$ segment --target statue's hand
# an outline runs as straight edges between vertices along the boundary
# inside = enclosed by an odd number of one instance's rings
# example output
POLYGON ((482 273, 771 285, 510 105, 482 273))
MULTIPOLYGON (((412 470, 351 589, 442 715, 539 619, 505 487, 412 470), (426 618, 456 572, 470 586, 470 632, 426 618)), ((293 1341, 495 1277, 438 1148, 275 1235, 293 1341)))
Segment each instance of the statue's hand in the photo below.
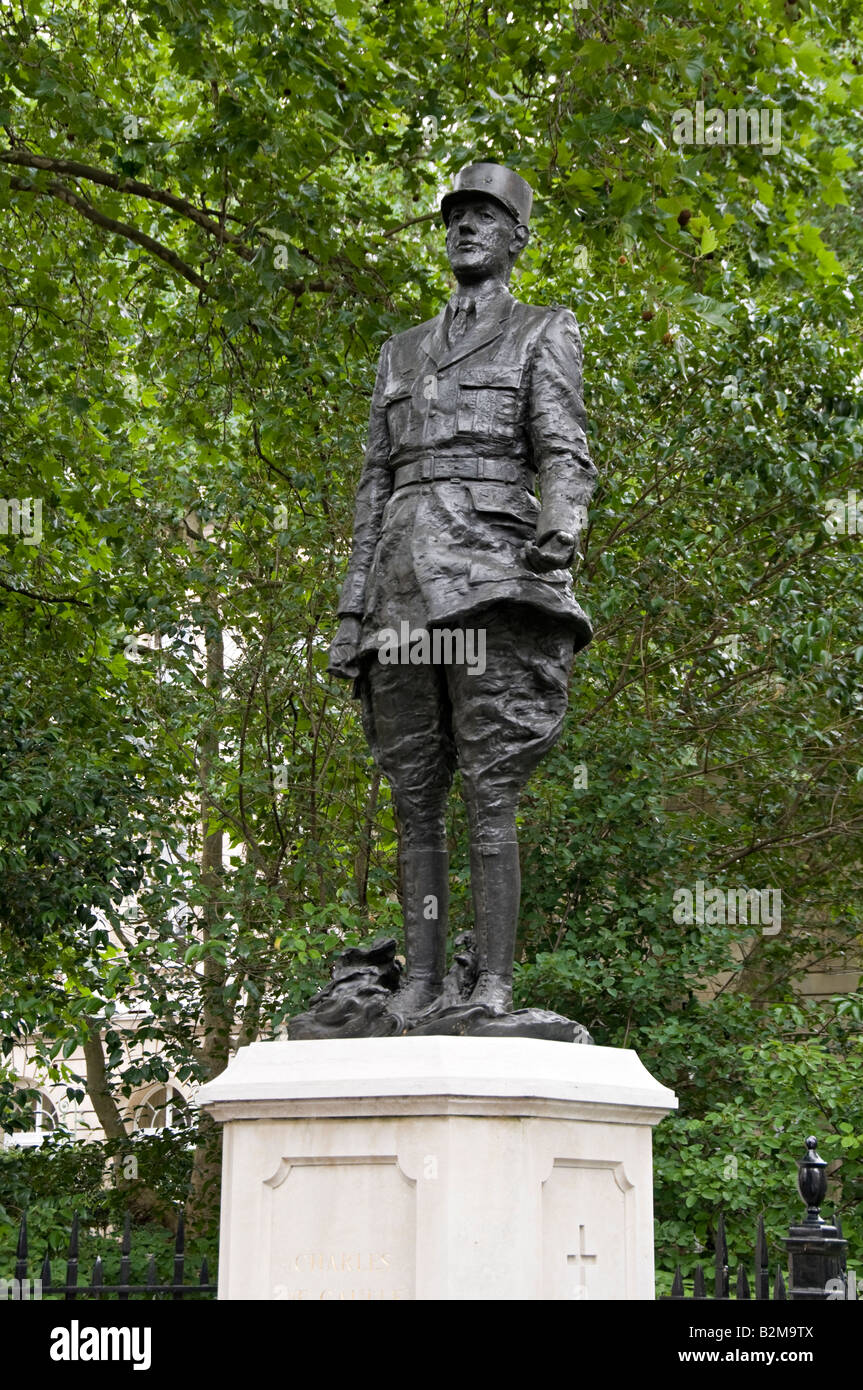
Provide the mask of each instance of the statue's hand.
POLYGON ((362 628, 361 620, 356 617, 348 616, 343 618, 329 652, 328 667, 330 674, 343 679, 354 680, 359 674, 359 651, 362 628))
POLYGON ((528 543, 523 550, 523 556, 527 564, 537 573, 544 573, 555 569, 570 567, 574 557, 576 538, 572 533, 555 531, 543 539, 542 544, 528 543))

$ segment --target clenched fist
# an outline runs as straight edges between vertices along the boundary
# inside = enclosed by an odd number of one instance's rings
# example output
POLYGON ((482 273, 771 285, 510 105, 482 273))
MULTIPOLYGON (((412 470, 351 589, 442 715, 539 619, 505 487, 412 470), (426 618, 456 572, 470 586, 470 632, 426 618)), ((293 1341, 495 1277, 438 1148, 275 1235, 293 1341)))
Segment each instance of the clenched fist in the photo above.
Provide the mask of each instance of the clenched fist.
POLYGON ((532 570, 538 573, 543 573, 556 569, 569 567, 572 563, 575 551, 576 539, 572 533, 555 531, 544 538, 541 544, 529 543, 523 548, 523 557, 532 570))
POLYGON ((359 654, 362 626, 360 618, 346 615, 342 620, 329 652, 328 667, 330 674, 343 679, 354 680, 359 674, 359 654))

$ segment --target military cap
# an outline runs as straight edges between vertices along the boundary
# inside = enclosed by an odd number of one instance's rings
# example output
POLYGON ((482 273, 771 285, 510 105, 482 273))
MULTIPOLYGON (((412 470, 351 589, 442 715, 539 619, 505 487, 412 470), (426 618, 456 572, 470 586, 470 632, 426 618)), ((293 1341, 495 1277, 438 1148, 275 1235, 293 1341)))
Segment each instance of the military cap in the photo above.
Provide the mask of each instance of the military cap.
POLYGON ((533 198, 533 192, 530 186, 522 177, 506 166, 491 162, 483 162, 465 166, 456 174, 452 189, 441 199, 441 213, 443 221, 447 226, 449 213, 453 204, 461 194, 480 194, 491 198, 500 204, 521 224, 528 224, 533 198))

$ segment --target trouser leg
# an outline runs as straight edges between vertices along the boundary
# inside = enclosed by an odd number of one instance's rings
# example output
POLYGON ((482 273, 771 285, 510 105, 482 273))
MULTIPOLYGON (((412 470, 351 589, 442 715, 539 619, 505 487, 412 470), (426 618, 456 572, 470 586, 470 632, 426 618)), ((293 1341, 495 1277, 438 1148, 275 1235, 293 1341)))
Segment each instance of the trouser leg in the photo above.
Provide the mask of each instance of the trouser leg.
POLYGON ((521 884, 518 843, 513 840, 496 843, 482 843, 471 846, 471 882, 474 910, 478 976, 470 1001, 490 1006, 496 1011, 509 1011, 512 1006, 512 978, 521 884))
POLYGON ((448 854, 445 849, 405 848, 400 855, 403 891, 404 928, 407 975, 398 995, 395 1008, 408 1015, 420 1011, 435 1001, 440 994, 445 971, 448 923, 448 854))
POLYGON ((512 1006, 512 980, 521 887, 516 815, 520 791, 540 761, 560 735, 566 710, 573 643, 566 630, 534 614, 526 618, 492 609, 485 616, 486 670, 481 674, 454 668, 450 681, 453 704, 453 723, 471 838, 471 876, 479 975, 471 1000, 505 1012, 512 1006))
POLYGON ((448 926, 449 883, 444 812, 456 762, 448 717, 449 702, 441 671, 432 667, 406 667, 371 665, 363 686, 363 721, 374 759, 390 783, 401 839, 400 861, 407 974, 393 1006, 406 1017, 419 1013, 439 996, 445 969, 448 926))

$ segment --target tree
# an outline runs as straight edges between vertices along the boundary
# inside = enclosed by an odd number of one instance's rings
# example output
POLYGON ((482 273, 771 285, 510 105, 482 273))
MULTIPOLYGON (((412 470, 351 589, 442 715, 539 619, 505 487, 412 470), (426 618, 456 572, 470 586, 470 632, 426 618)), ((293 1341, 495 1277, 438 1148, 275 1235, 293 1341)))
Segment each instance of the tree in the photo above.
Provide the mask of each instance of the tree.
MULTIPOLYGON (((236 1043, 271 1034, 304 1002, 332 952, 397 922, 396 830, 386 788, 375 780, 351 702, 324 673, 377 352, 385 337, 436 312, 449 283, 435 214, 438 187, 469 158, 506 158, 537 187, 533 239, 516 272, 519 298, 572 304, 584 328, 588 410, 601 478, 577 583, 598 630, 576 669, 568 733, 525 799, 521 998, 574 1012, 602 1042, 636 1046, 661 1078, 679 1087, 694 1122, 760 1086, 756 1063, 718 1043, 778 1007, 777 1036, 818 1024, 790 1011, 792 985, 816 950, 853 950, 859 938, 861 622, 855 587, 858 534, 825 528, 829 502, 853 490, 860 454, 859 25, 857 14, 748 0, 726 19, 705 5, 496 8, 315 3, 291 10, 260 3, 149 0, 130 11, 85 0, 56 9, 36 0, 0 19, 0 280, 4 496, 41 499, 43 538, 0 538, 2 673, 12 704, 0 855, 9 872, 0 920, 14 991, 4 1035, 37 1031, 58 1055, 75 1038, 101 1050, 107 1095, 174 1073, 196 1081, 214 1075, 236 1043), (696 883, 781 889, 784 929, 769 937, 720 922, 674 923, 672 893, 696 883), (715 109, 781 113, 781 144, 675 143, 678 112, 715 109), (119 998, 148 1000, 150 1059, 129 1065, 110 1023, 119 998), (79 980, 82 1003, 59 1004, 62 980, 79 980), (713 1005, 704 987, 723 970, 731 980, 713 1005), (138 921, 122 914, 134 892, 138 921)), ((204 1226, 212 1209, 212 1139, 202 1133, 190 1214, 204 1226)), ((460 814, 453 810, 452 848, 464 848, 460 814)), ((846 1033, 822 1044, 848 1060, 846 1033)))

